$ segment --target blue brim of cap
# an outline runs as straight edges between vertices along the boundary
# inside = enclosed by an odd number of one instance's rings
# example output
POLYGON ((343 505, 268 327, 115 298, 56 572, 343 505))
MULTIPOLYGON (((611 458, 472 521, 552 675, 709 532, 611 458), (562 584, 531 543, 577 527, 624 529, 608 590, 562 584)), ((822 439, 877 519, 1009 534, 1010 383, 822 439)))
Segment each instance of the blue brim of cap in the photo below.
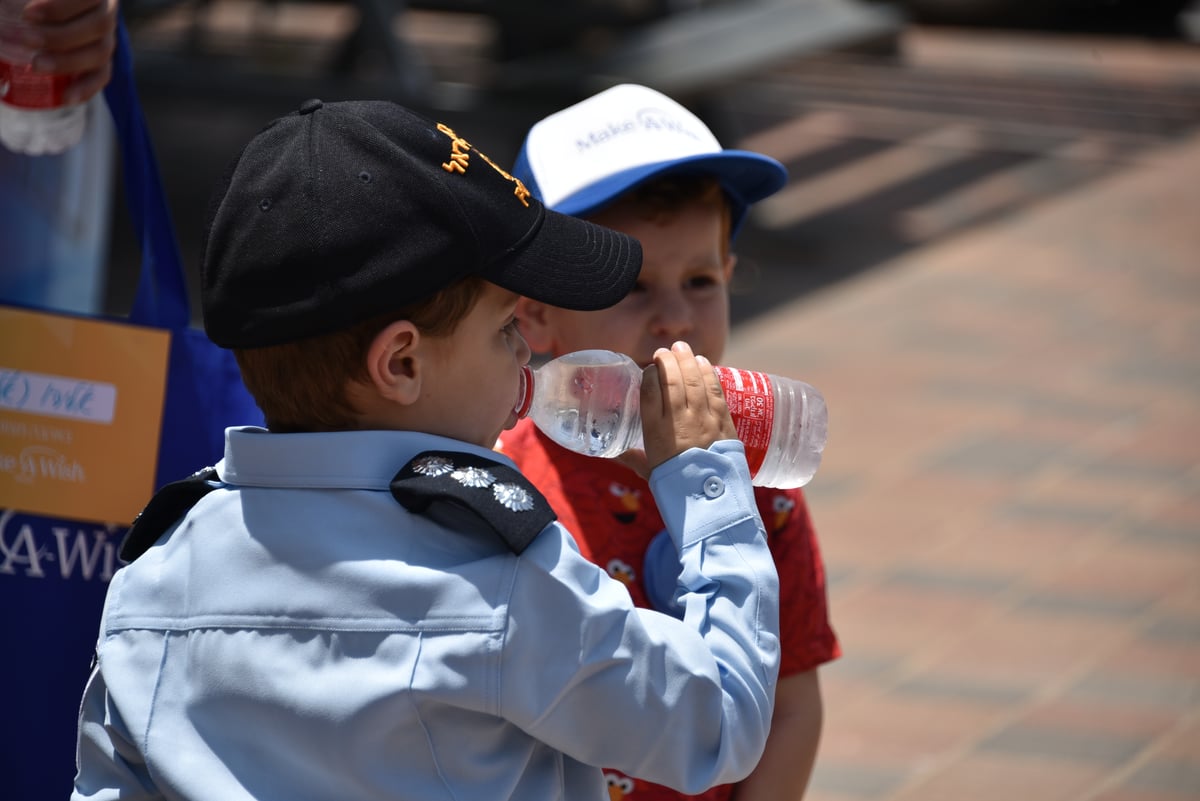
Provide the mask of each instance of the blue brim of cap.
POLYGON ((762 154, 738 150, 724 150, 718 153, 705 154, 642 165, 616 173, 590 185, 555 204, 554 210, 574 216, 584 216, 599 211, 633 188, 651 179, 669 175, 699 174, 716 178, 729 197, 733 207, 732 232, 737 233, 750 205, 779 191, 787 182, 787 170, 780 162, 762 154))

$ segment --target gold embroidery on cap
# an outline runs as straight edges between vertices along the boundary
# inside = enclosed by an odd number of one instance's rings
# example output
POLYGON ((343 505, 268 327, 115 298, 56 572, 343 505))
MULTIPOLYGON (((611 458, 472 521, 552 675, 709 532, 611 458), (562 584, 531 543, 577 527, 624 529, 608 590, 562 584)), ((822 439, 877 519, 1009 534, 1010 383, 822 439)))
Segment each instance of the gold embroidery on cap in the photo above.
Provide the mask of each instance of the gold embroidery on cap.
MULTIPOLYGON (((451 149, 450 160, 440 165, 448 172, 464 174, 469 164, 469 151, 473 149, 469 142, 456 134, 450 127, 438 122, 437 129, 451 138, 451 149)), ((514 194, 525 207, 529 206, 530 193, 523 183, 500 167, 481 151, 474 149, 477 154, 503 177, 514 184, 514 194)))
POLYGON ((451 148, 450 161, 440 165, 448 172, 465 173, 469 162, 469 151, 472 147, 468 141, 460 137, 446 125, 439 123, 436 128, 451 138, 452 142, 451 148))
POLYGON ((530 193, 521 181, 504 170, 495 163, 485 154, 481 151, 477 150, 475 152, 505 178, 515 184, 514 193, 523 204, 528 207, 528 200, 530 193))

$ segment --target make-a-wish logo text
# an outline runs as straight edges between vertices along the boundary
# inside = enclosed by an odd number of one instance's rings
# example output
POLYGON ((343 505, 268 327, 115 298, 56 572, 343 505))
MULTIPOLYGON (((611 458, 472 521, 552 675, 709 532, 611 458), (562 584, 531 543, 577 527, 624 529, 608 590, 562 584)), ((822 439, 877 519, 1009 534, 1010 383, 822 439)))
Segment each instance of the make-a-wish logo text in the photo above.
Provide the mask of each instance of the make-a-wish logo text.
POLYGON ((581 152, 637 131, 673 134, 701 142, 702 138, 687 121, 668 111, 654 107, 645 107, 635 111, 632 116, 618 120, 611 120, 576 137, 576 150, 581 152))
POLYGON ((69 522, 26 515, 10 510, 0 510, 0 576, 18 576, 35 579, 58 578, 69 580, 79 579, 108 582, 119 567, 118 547, 126 529, 120 526, 69 522))
POLYGON ((36 445, 23 448, 18 453, 0 452, 0 473, 11 474, 14 480, 23 484, 32 484, 40 480, 81 484, 86 482, 86 473, 84 468, 79 462, 67 455, 47 446, 36 445))

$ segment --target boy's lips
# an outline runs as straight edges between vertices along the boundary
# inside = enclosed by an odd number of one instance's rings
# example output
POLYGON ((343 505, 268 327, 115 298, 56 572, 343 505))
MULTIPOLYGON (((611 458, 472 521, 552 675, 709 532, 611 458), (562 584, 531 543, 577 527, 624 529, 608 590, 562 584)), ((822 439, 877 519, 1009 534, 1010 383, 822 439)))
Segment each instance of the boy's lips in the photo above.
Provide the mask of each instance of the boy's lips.
POLYGON ((534 375, 530 365, 526 364, 521 367, 517 394, 514 402, 513 413, 515 419, 520 420, 528 414, 530 405, 532 401, 534 375))

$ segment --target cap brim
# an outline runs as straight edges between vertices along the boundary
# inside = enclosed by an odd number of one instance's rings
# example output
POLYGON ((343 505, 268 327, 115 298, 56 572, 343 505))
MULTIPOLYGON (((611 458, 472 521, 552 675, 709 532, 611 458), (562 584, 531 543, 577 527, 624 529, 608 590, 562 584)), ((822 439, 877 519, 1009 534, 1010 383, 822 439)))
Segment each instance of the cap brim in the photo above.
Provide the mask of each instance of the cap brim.
POLYGON ((525 247, 515 255, 491 266, 483 272, 483 277, 505 288, 544 303, 569 309, 590 311, 609 307, 621 300, 633 288, 641 268, 642 252, 640 244, 632 237, 592 223, 546 209, 541 225, 525 247))
POLYGON ((716 178, 740 210, 780 190, 787 182, 787 170, 781 163, 767 156, 749 151, 724 150, 718 152, 644 164, 615 173, 568 196, 554 205, 555 210, 568 215, 587 215, 601 209, 634 187, 650 179, 674 173, 708 175, 716 178))

